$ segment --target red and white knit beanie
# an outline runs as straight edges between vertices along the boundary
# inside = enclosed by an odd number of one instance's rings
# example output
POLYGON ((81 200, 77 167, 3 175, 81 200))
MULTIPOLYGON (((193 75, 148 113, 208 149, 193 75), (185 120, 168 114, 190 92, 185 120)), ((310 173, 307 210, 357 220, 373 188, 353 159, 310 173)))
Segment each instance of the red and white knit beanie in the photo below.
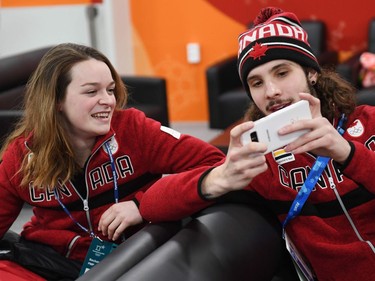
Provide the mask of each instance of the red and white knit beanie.
POLYGON ((250 91, 247 82, 247 76, 252 69, 267 62, 278 59, 284 59, 293 61, 303 66, 310 67, 320 72, 320 67, 308 41, 308 36, 306 32, 302 27, 296 15, 290 12, 285 12, 279 8, 269 7, 261 10, 258 16, 255 18, 253 27, 240 35, 238 39, 239 43, 238 60, 237 65, 240 78, 245 89, 250 97, 250 91))

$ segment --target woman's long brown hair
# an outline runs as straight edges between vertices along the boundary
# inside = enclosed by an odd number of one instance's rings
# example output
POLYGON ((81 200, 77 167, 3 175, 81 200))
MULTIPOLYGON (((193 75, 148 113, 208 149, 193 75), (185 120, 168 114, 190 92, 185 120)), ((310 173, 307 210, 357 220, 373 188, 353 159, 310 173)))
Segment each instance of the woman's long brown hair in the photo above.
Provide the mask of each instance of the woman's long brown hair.
MULTIPOLYGON (((319 98, 321 103, 321 109, 322 115, 330 121, 342 114, 349 116, 353 111, 356 105, 355 96, 356 90, 351 84, 344 79, 340 77, 338 73, 331 69, 323 69, 315 85, 312 85, 308 83, 311 94, 319 98)), ((251 103, 244 117, 245 120, 251 120, 255 121, 265 116, 254 103, 251 103)), ((305 69, 306 77, 307 82, 307 77, 308 69, 305 69)))
POLYGON ((24 105, 24 114, 16 126, 15 130, 9 135, 0 151, 0 160, 11 142, 20 136, 27 137, 32 134, 31 140, 28 144, 32 154, 25 156, 19 171, 23 178, 21 185, 26 185, 33 181, 33 186, 42 189, 55 187, 59 182, 64 183, 73 177, 79 168, 75 160, 75 156, 63 125, 61 113, 57 110, 57 106, 65 97, 67 88, 71 81, 71 70, 74 65, 85 60, 94 59, 104 62, 109 68, 115 83, 116 109, 121 109, 127 102, 127 91, 120 77, 106 56, 91 47, 70 43, 58 45, 52 48, 44 55, 37 68, 30 78, 27 84, 24 105))

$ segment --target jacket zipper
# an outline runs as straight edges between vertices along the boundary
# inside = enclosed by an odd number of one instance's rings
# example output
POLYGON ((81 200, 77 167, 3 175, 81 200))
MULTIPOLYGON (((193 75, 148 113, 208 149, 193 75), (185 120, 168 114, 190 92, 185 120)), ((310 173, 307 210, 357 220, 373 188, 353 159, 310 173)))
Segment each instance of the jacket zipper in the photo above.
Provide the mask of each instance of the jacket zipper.
POLYGON ((367 243, 375 255, 375 248, 371 241, 365 240, 362 237, 354 223, 342 200, 336 188, 336 186, 332 177, 330 175, 328 178, 330 184, 331 190, 332 188, 338 201, 346 217, 355 233, 358 239, 362 242, 363 242, 367 243))
POLYGON ((90 215, 90 211, 88 202, 89 196, 89 189, 87 181, 87 176, 86 178, 87 172, 87 168, 88 170, 89 163, 95 153, 97 153, 98 150, 102 148, 104 143, 108 141, 110 139, 114 137, 114 135, 112 135, 112 136, 104 141, 103 142, 89 157, 85 166, 85 171, 84 175, 86 188, 86 198, 84 199, 76 189, 72 183, 72 185, 74 188, 76 192, 82 201, 84 206, 83 208, 86 214, 86 218, 88 223, 89 229, 91 234, 94 234, 93 228, 90 215))

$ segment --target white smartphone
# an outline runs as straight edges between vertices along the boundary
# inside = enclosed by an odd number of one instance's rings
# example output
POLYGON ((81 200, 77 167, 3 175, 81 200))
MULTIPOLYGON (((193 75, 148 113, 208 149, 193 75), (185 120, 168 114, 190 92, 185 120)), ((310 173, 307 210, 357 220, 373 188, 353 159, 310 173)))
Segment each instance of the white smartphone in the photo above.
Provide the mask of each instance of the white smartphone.
POLYGON ((278 130, 286 125, 291 124, 299 120, 310 119, 312 118, 308 101, 304 100, 301 100, 254 122, 255 124, 253 128, 242 135, 241 140, 244 145, 251 141, 260 142, 267 144, 267 150, 265 154, 287 145, 309 130, 301 130, 285 135, 279 135, 278 130))

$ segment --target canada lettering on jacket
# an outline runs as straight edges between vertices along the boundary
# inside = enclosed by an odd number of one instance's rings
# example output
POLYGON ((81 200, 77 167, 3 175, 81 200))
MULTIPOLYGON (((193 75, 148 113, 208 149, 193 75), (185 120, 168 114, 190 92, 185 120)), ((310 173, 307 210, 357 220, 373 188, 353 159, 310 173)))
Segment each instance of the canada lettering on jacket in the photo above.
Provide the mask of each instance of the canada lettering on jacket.
MULTIPOLYGON (((292 169, 288 172, 283 166, 279 165, 279 176, 280 184, 285 187, 292 188, 297 191, 299 191, 306 179, 312 167, 299 167, 292 169)), ((335 178, 339 182, 343 182, 343 176, 341 172, 332 165, 328 165, 319 178, 316 187, 314 187, 312 191, 315 191, 317 186, 321 189, 325 189, 330 186, 328 178, 331 177, 335 178)))
POLYGON ((369 150, 374 151, 375 151, 375 136, 371 136, 365 143, 365 145, 369 150))
MULTIPOLYGON (((97 188, 105 185, 108 183, 113 181, 113 173, 110 162, 101 165, 95 168, 88 172, 90 183, 92 190, 96 190, 97 188)), ((114 159, 115 162, 116 172, 119 179, 124 178, 128 175, 132 175, 134 173, 134 169, 130 157, 127 155, 125 155, 114 159)))
MULTIPOLYGON (((113 182, 113 173, 110 162, 107 162, 88 171, 88 185, 91 190, 95 190, 100 187, 104 186, 113 182)), ((130 158, 127 154, 114 159, 115 163, 115 167, 118 179, 119 180, 125 178, 129 175, 132 175, 135 171, 130 158)), ((33 202, 39 202, 55 200, 55 196, 54 191, 49 189, 41 190, 35 189, 31 181, 29 185, 29 189, 30 199, 33 202)), ((64 184, 60 184, 56 187, 60 198, 66 197, 70 197, 75 192, 72 186, 64 184)))
POLYGON ((289 37, 306 42, 307 40, 307 34, 300 26, 296 25, 293 26, 289 25, 285 25, 281 23, 271 23, 266 25, 265 25, 258 28, 252 29, 242 35, 242 37, 239 41, 239 55, 243 50, 243 49, 254 41, 259 39, 268 37, 273 36, 278 36, 289 37))
MULTIPOLYGON (((292 169, 289 172, 281 165, 278 166, 279 172, 279 176, 280 184, 285 187, 292 188, 297 191, 299 191, 307 177, 307 176, 311 169, 311 167, 299 167, 292 169)), ((329 183, 328 177, 335 178, 339 183, 343 181, 343 176, 342 172, 338 169, 331 163, 330 163, 323 172, 319 178, 316 186, 321 189, 325 189, 330 186, 329 183)), ((366 147, 370 150, 375 152, 375 135, 371 135, 364 143, 366 147)), ((316 190, 315 186, 312 191, 316 190)))

